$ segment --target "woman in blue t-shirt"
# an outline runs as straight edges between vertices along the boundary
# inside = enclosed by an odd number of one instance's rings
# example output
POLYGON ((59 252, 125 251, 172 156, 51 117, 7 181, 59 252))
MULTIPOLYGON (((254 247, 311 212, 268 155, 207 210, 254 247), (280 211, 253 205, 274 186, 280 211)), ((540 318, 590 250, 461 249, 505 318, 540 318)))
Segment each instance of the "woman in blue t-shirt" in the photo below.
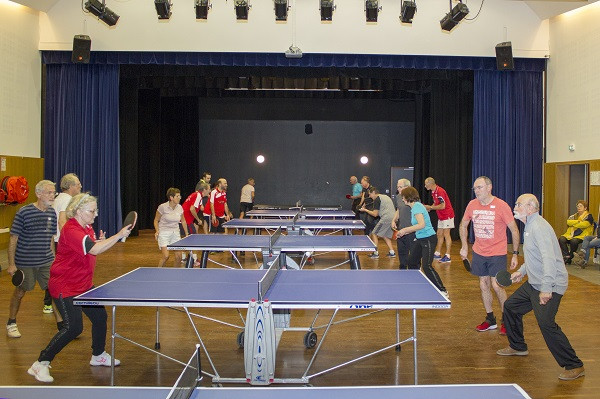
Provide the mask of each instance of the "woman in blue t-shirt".
POLYGON ((436 233, 432 226, 428 212, 422 204, 417 190, 413 187, 406 187, 400 193, 405 204, 411 207, 411 220, 412 226, 400 229, 397 235, 402 236, 414 232, 416 237, 412 244, 409 252, 408 265, 409 269, 419 269, 419 258, 421 261, 423 271, 428 278, 442 293, 448 299, 448 294, 446 289, 443 284, 439 275, 432 266, 433 256, 437 242, 436 233))

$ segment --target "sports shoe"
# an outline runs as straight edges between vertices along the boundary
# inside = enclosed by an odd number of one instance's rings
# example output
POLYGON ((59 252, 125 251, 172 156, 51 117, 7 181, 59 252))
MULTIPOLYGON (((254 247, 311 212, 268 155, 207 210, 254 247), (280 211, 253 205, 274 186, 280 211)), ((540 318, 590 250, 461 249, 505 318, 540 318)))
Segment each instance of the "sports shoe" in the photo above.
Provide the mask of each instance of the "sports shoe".
POLYGON ((439 262, 442 263, 450 263, 451 261, 450 257, 447 255, 446 255, 440 259, 439 262))
POLYGON ((15 338, 20 338, 21 336, 21 334, 18 329, 16 323, 11 323, 6 326, 7 330, 7 333, 8 337, 15 338))
POLYGON ((37 361, 27 370, 28 374, 35 377, 37 381, 49 383, 54 382, 54 378, 50 375, 49 370, 51 367, 48 361, 43 361, 41 362, 37 361))
POLYGON ((434 254, 433 257, 434 260, 439 260, 441 259, 441 255, 439 254, 434 254))
POLYGON ((585 268, 587 262, 586 262, 585 258, 577 256, 573 258, 573 263, 578 266, 582 268, 585 268))
POLYGON ((386 256, 390 258, 392 258, 396 257, 396 255, 394 251, 390 251, 386 256))
MULTIPOLYGON (((90 362, 91 367, 92 366, 105 366, 110 367, 111 365, 111 356, 107 352, 103 352, 103 353, 97 356, 92 355, 90 362)), ((115 358, 114 360, 115 366, 119 366, 120 365, 120 361, 119 360, 115 358)))
POLYGON ((52 305, 44 305, 43 309, 43 313, 45 314, 49 314, 53 313, 53 309, 52 305))
POLYGON ((509 346, 503 349, 498 350, 496 353, 501 356, 524 356, 528 355, 529 352, 527 350, 523 351, 518 351, 514 349, 509 346))
POLYGON ((378 259, 379 257, 379 256, 378 252, 373 252, 372 254, 368 255, 369 258, 374 259, 378 259))
POLYGON ((499 335, 501 335, 506 336, 507 334, 506 329, 504 323, 501 323, 501 326, 499 331, 499 335))
POLYGON ((492 323, 488 320, 486 319, 484 322, 477 326, 476 325, 476 330, 480 332, 497 329, 497 325, 495 321, 492 323))
POLYGON ((564 371, 559 374, 558 378, 562 380, 572 380, 576 379, 585 375, 585 371, 584 366, 564 371))

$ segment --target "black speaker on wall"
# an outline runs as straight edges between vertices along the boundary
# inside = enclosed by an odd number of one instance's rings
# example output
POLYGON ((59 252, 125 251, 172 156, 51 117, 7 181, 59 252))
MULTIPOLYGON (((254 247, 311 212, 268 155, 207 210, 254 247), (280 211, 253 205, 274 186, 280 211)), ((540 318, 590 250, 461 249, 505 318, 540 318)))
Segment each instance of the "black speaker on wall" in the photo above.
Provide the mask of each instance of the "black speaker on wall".
POLYGON ((308 135, 312 134, 313 132, 312 124, 305 124, 305 134, 308 135))
POLYGON ((74 63, 89 63, 90 59, 91 40, 89 36, 85 35, 75 35, 73 40, 72 61, 74 63))
POLYGON ((497 69, 501 71, 506 70, 514 70, 514 62, 512 52, 512 47, 511 42, 504 42, 496 45, 495 49, 496 53, 497 69))

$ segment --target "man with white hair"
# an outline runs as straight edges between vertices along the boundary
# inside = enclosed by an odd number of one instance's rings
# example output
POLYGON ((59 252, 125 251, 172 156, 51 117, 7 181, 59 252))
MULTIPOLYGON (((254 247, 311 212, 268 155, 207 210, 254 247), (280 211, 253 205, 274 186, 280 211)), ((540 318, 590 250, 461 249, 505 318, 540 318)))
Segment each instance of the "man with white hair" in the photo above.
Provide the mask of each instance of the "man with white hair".
POLYGON ((68 173, 61 178, 60 183, 60 188, 62 192, 56 197, 52 206, 56 212, 57 218, 57 231, 54 239, 56 248, 55 249, 56 251, 60 235, 60 231, 67 221, 66 213, 66 209, 72 197, 80 193, 81 192, 82 186, 78 177, 75 173, 68 173))
POLYGON ((37 280, 40 287, 47 292, 44 301, 44 314, 48 308, 52 312, 52 299, 47 290, 50 271, 50 266, 54 259, 53 237, 56 233, 57 220, 55 211, 52 207, 55 196, 55 183, 48 180, 42 180, 36 184, 35 191, 38 201, 24 206, 17 211, 11 227, 8 251, 8 265, 7 272, 12 276, 19 270, 24 273, 23 283, 15 288, 10 301, 9 314, 7 325, 7 336, 13 338, 20 338, 21 334, 17 327, 16 317, 23 297, 27 291, 32 291, 37 280))
POLYGON ((557 377, 562 380, 573 380, 585 375, 583 363, 577 356, 569 341, 555 320, 561 300, 568 286, 568 275, 559 245, 552 227, 539 213, 539 202, 533 194, 523 194, 518 198, 514 208, 514 217, 525 224, 523 249, 525 262, 518 270, 511 274, 511 280, 518 283, 526 274, 529 278, 505 301, 503 318, 506 328, 509 346, 496 352, 500 356, 526 356, 529 352, 523 333, 523 316, 533 310, 537 322, 547 346, 559 365, 565 368, 557 377))

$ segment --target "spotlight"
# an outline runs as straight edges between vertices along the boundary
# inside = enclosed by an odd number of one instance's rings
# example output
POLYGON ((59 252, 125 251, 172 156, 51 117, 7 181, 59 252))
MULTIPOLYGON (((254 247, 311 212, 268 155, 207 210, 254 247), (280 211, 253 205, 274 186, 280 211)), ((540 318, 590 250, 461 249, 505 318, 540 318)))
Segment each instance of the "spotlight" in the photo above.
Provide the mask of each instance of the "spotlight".
POLYGON ((274 0, 275 13, 276 17, 276 21, 286 21, 289 7, 288 4, 288 0, 274 0))
POLYGON ((367 164, 369 160, 367 156, 362 156, 360 159, 361 164, 367 164))
POLYGON ((335 0, 320 0, 320 9, 321 21, 331 21, 332 19, 332 13, 335 8, 334 1, 335 0))
POLYGON ((172 3, 168 0, 154 0, 156 11, 159 20, 160 19, 169 19, 172 13, 171 11, 172 3))
POLYGON ((366 22, 377 22, 378 14, 378 13, 381 8, 379 5, 379 0, 366 0, 365 3, 366 22))
POLYGON ((99 0, 88 0, 84 6, 87 11, 98 17, 98 18, 109 26, 114 26, 117 22, 120 16, 116 14, 105 5, 105 1, 100 2, 99 0))
POLYGON ((455 7, 451 9, 449 13, 444 16, 440 23, 442 30, 447 31, 451 31, 469 12, 468 6, 460 2, 455 7))
POLYGON ((247 0, 235 0, 234 7, 235 5, 236 15, 236 19, 239 20, 247 20, 248 18, 249 5, 247 0))
POLYGON ((411 24, 412 22, 413 17, 417 10, 415 1, 403 1, 401 8, 401 13, 400 18, 402 23, 407 23, 411 24))
POLYGON ((262 155, 258 155, 256 159, 258 163, 263 163, 265 161, 265 157, 262 155))
POLYGON ((195 0, 195 5, 196 19, 207 19, 208 9, 211 8, 211 3, 210 5, 209 0, 195 0))

